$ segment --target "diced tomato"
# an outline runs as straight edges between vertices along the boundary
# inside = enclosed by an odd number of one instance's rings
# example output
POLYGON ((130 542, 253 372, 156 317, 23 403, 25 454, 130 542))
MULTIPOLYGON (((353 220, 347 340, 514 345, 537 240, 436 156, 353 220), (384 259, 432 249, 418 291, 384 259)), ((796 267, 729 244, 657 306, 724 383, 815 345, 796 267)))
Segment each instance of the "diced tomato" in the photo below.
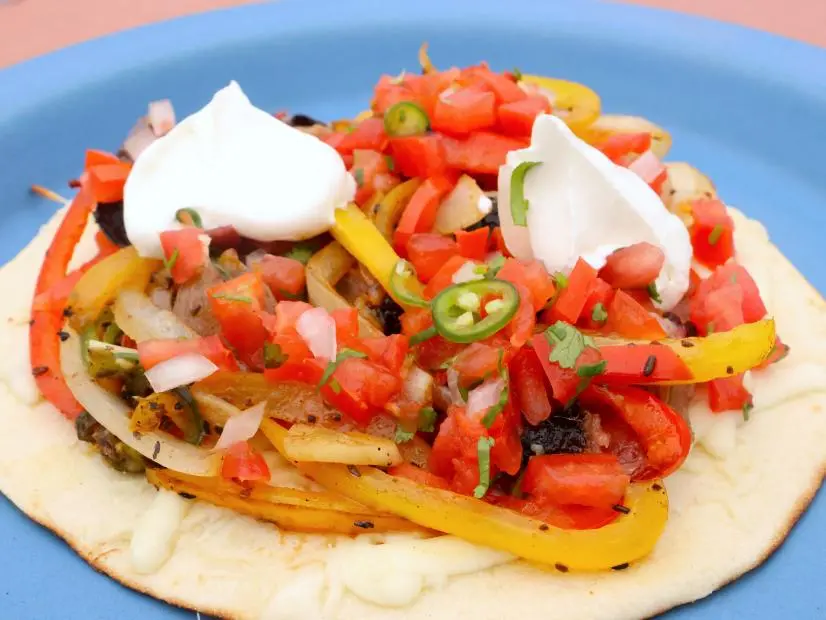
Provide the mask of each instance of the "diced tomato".
POLYGON ((657 340, 666 338, 666 333, 655 317, 630 295, 624 291, 617 290, 608 308, 608 317, 603 329, 608 333, 613 333, 626 338, 636 339, 657 340))
POLYGON ((498 373, 500 358, 504 354, 501 350, 479 342, 471 344, 462 350, 456 358, 451 367, 459 374, 459 384, 464 387, 468 387, 475 383, 498 373))
POLYGON ((342 138, 336 142, 335 148, 342 154, 351 154, 358 150, 368 150, 382 152, 387 148, 388 140, 384 127, 384 122, 382 118, 371 117, 362 121, 349 133, 344 134, 342 138))
POLYGON ((419 280, 425 283, 429 282, 446 262, 459 254, 459 247, 455 241, 446 236, 434 233, 414 233, 406 243, 407 256, 415 268, 419 280))
POLYGON ((495 94, 497 104, 509 103, 519 101, 525 99, 528 95, 511 79, 504 75, 493 72, 486 66, 482 65, 467 68, 462 71, 461 79, 463 83, 472 85, 483 86, 495 94))
POLYGON ((350 171, 356 181, 357 187, 355 202, 360 205, 364 205, 372 196, 377 189, 377 180, 381 180, 382 183, 386 184, 385 180, 378 178, 389 173, 387 161, 384 155, 380 151, 356 149, 353 153, 353 162, 350 171))
POLYGON ((547 315, 546 322, 551 323, 562 321, 572 324, 576 323, 582 312, 589 295, 592 284, 597 277, 597 271, 581 257, 575 265, 568 278, 567 284, 559 293, 556 300, 551 307, 545 314, 547 315))
POLYGON ((277 304, 275 310, 275 319, 273 332, 279 334, 298 334, 295 327, 299 317, 306 311, 314 307, 307 302, 293 301, 282 301, 277 304))
POLYGON ((306 277, 304 265, 299 261, 288 257, 266 254, 254 262, 252 266, 253 270, 259 273, 277 300, 293 299, 303 293, 306 283, 306 277))
POLYGON ((182 229, 160 232, 160 241, 167 263, 171 265, 171 275, 175 283, 180 284, 185 283, 200 273, 208 258, 207 248, 201 239, 204 231, 193 227, 187 227, 182 229))
POLYGON ((436 296, 439 292, 453 284, 452 277, 469 259, 461 256, 454 256, 448 260, 430 280, 427 284, 424 290, 424 294, 427 299, 431 299, 436 296))
POLYGON ((618 249, 607 257, 605 266, 599 271, 599 277, 615 288, 628 289, 644 288, 654 282, 659 275, 665 261, 664 252, 658 247, 645 241, 633 245, 618 249))
POLYGON ((118 164, 125 163, 112 153, 95 149, 87 149, 85 155, 84 170, 87 171, 92 168, 99 165, 114 164, 118 164))
POLYGON ((513 348, 517 349, 521 347, 532 337, 536 323, 536 314, 534 301, 531 292, 524 284, 518 283, 513 283, 519 294, 519 305, 517 311, 507 326, 505 331, 510 337, 510 343, 513 348))
POLYGON ((624 158, 632 154, 639 155, 650 149, 652 139, 650 133, 618 133, 610 136, 601 144, 597 148, 610 159, 615 163, 624 165, 624 158))
POLYGON ((483 261, 487 253, 488 244, 488 240, 490 229, 486 227, 482 227, 472 231, 457 231, 455 235, 458 248, 459 254, 467 258, 483 261))
MULTIPOLYGON (((480 422, 467 416, 463 407, 450 407, 446 418, 442 423, 433 444, 428 464, 433 473, 448 480, 453 491, 467 495, 472 494, 479 481, 479 466, 477 449, 478 439, 486 435, 485 429, 480 422)), ((491 463, 491 477, 496 473, 491 463)))
POLYGON ((272 383, 278 383, 294 381, 311 385, 317 385, 323 377, 324 369, 324 363, 311 357, 306 357, 300 360, 290 359, 277 368, 265 369, 263 373, 265 378, 272 383))
POLYGON ((396 137, 390 138, 390 148, 395 164, 395 169, 407 177, 414 177, 427 178, 446 173, 448 166, 443 137, 437 134, 396 137))
POLYGON ((435 104, 431 124, 433 129, 449 134, 462 135, 491 127, 496 123, 496 97, 492 92, 472 87, 458 89, 454 92, 447 92, 439 96, 435 104))
POLYGON ((335 323, 337 345, 339 349, 346 347, 353 347, 358 340, 359 328, 359 314, 357 309, 352 307, 334 309, 330 314, 335 323))
POLYGON ((397 175, 386 172, 380 172, 373 178, 373 188, 374 192, 388 193, 392 189, 401 183, 401 178, 397 175))
POLYGON ((745 387, 743 381, 743 374, 709 381, 708 388, 709 406, 712 412, 721 412, 731 410, 740 410, 752 403, 752 396, 745 387))
POLYGON ((403 335, 410 337, 427 329, 433 325, 432 313, 429 308, 414 308, 405 312, 401 315, 400 320, 403 335))
POLYGON ((555 294, 556 288, 553 279, 539 260, 520 260, 508 258, 495 277, 500 280, 504 280, 516 284, 521 284, 530 291, 533 304, 534 311, 539 312, 555 294))
POLYGON ((527 141, 512 138, 486 131, 479 131, 473 133, 461 140, 447 137, 443 139, 444 150, 447 165, 452 168, 472 173, 497 174, 500 166, 504 164, 507 153, 527 146, 527 141))
POLYGON ((588 295, 581 314, 577 324, 584 328, 595 330, 599 329, 605 324, 605 320, 594 320, 594 310, 597 304, 601 304, 601 308, 606 314, 614 294, 614 289, 602 279, 597 278, 590 284, 588 295))
POLYGON ((496 469, 515 476, 521 468, 523 457, 523 450, 521 442, 522 428, 522 415, 514 404, 513 394, 509 394, 508 402, 501 413, 497 416, 489 430, 489 435, 496 441, 491 450, 491 463, 496 469))
POLYGON ((141 365, 146 371, 162 362, 181 355, 194 353, 202 355, 214 363, 221 370, 233 371, 238 370, 238 366, 232 354, 217 335, 195 338, 185 340, 163 339, 146 340, 138 343, 137 347, 141 365))
POLYGON ((127 178, 131 170, 131 164, 119 161, 117 163, 99 164, 87 169, 88 181, 96 203, 109 203, 123 200, 123 189, 127 178))
POLYGON ((550 113, 551 107, 549 100, 541 95, 533 95, 521 100, 500 105, 498 109, 498 127, 506 135, 517 137, 530 137, 534 122, 537 116, 544 113, 550 113))
POLYGON ((407 204, 394 234, 394 245, 398 253, 404 253, 410 237, 415 233, 425 233, 430 232, 434 224, 439 205, 444 197, 452 190, 454 184, 452 179, 445 176, 437 176, 428 179, 417 188, 407 204))
POLYGON ((641 388, 626 386, 617 386, 609 388, 591 384, 579 398, 584 407, 590 407, 617 415, 634 431, 645 453, 646 467, 631 477, 635 480, 644 480, 667 476, 675 471, 685 461, 691 446, 691 430, 683 417, 653 394, 641 388))
POLYGON ((357 422, 365 426, 400 390, 402 385, 401 378, 393 374, 378 364, 362 358, 347 358, 338 364, 331 378, 322 388, 322 393, 326 401, 332 406, 353 418, 357 422))
POLYGON ((510 257, 511 255, 506 246, 502 232, 500 227, 497 226, 491 229, 490 240, 490 249, 500 253, 506 257, 510 257))
POLYGON ((630 482, 629 476, 623 471, 617 458, 612 454, 552 454, 532 457, 528 462, 522 481, 522 491, 541 503, 588 506, 598 508, 608 508, 621 503, 630 482))
POLYGON ((691 239, 695 258, 700 262, 712 268, 723 264, 734 256, 734 224, 732 218, 728 215, 725 204, 716 199, 699 199, 691 202, 691 211, 693 222, 690 231, 691 239))
POLYGON ((397 103, 404 101, 416 102, 416 96, 408 84, 392 76, 386 75, 382 75, 374 89, 374 96, 371 107, 377 113, 382 114, 388 109, 397 103))
POLYGON ((438 96, 460 77, 459 69, 449 69, 445 71, 430 73, 426 75, 405 75, 402 79, 385 75, 381 77, 375 88, 372 108, 377 112, 382 113, 397 103, 407 101, 416 103, 422 107, 428 115, 432 115, 438 96))
POLYGON ((781 341, 780 337, 776 337, 774 348, 766 360, 756 368, 759 370, 767 368, 769 366, 784 359, 789 354, 790 347, 781 341))
POLYGON ((362 339, 359 344, 361 349, 365 351, 371 361, 381 365, 393 374, 400 375, 409 348, 408 337, 398 334, 388 336, 362 339))
POLYGON ((756 284, 744 267, 733 262, 718 267, 708 278, 699 282, 690 301, 690 317, 701 335, 716 331, 727 331, 743 323, 750 323, 762 319, 767 312, 756 284))
POLYGON ((287 361, 295 363, 301 362, 304 360, 313 358, 312 353, 303 338, 297 334, 283 333, 285 334, 277 334, 272 337, 270 341, 273 344, 278 346, 281 354, 287 361))
POLYGON ((223 458, 221 469, 221 476, 228 480, 251 481, 270 481, 270 471, 262 455, 256 452, 246 440, 230 446, 223 458))
POLYGON ((514 403, 530 425, 537 425, 549 417, 552 411, 552 407, 548 396, 548 389, 543 369, 535 350, 529 347, 524 347, 517 352, 509 365, 510 388, 513 392, 514 403))
POLYGON ((568 405, 577 395, 583 383, 583 378, 578 375, 577 370, 584 366, 590 366, 597 363, 601 360, 601 355, 597 349, 587 346, 578 357, 573 368, 563 368, 556 362, 550 362, 551 346, 544 333, 533 336, 531 341, 537 357, 549 382, 553 398, 564 406, 568 405))
POLYGON ((417 483, 421 485, 448 490, 449 486, 448 482, 443 478, 409 463, 404 463, 390 467, 386 472, 393 476, 405 478, 417 483))
POLYGON ((268 337, 268 332, 260 314, 263 309, 265 285, 261 276, 255 272, 248 272, 231 280, 212 286, 206 290, 211 310, 221 326, 222 334, 233 348, 240 359, 251 367, 261 367, 263 362, 263 346, 268 337))

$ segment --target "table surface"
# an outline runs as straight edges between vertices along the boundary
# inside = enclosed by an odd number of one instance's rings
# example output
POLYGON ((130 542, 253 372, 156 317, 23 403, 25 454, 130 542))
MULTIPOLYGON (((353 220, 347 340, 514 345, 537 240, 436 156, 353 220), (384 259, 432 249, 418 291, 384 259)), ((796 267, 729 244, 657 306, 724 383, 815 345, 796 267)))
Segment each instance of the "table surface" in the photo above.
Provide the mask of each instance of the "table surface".
MULTIPOLYGON (((85 40, 140 25, 202 11, 250 3, 255 0, 0 0, 0 68, 85 40)), ((826 1, 817 0, 626 0, 631 3, 680 11, 740 24, 780 34, 813 44, 826 46, 826 1)))

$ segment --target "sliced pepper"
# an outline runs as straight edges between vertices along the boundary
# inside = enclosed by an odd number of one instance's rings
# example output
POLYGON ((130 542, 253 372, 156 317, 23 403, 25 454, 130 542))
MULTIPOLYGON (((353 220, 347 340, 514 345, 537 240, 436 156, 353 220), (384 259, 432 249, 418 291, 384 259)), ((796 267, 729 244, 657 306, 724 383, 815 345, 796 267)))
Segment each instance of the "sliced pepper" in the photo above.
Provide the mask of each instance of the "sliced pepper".
MULTIPOLYGON (((352 204, 344 209, 337 209, 335 214, 336 220, 331 230, 332 234, 340 244, 362 264, 382 285, 393 297, 390 282, 390 278, 400 258, 375 226, 356 205, 352 204)), ((421 296, 422 290, 413 283, 407 288, 413 294, 421 296)), ((398 303, 404 305, 402 300, 396 299, 398 303)))
MULTIPOLYGON (((460 537, 468 541, 505 551, 525 559, 579 571, 596 571, 605 570, 639 560, 649 554, 664 530, 668 515, 667 494, 661 482, 631 485, 624 500, 629 512, 603 528, 583 531, 564 530, 478 500, 420 484, 404 478, 391 476, 373 467, 349 467, 337 464, 301 463, 298 469, 330 490, 375 509, 391 512, 420 525, 460 537)), ((270 418, 262 422, 261 429, 277 450, 283 454, 283 441, 287 431, 270 418)))
POLYGON ((436 296, 432 303, 434 325, 441 336, 449 341, 463 343, 470 343, 488 338, 504 328, 511 321, 519 306, 520 296, 515 287, 508 282, 496 280, 482 280, 462 283, 449 287, 436 296), (482 304, 486 300, 491 300, 482 308, 482 304), (485 316, 480 315, 484 308, 485 316))
POLYGON ((560 117, 575 133, 581 133, 598 119, 601 109, 601 102, 597 93, 583 84, 560 79, 533 75, 523 75, 520 82, 539 88, 536 94, 545 94, 551 102, 555 115, 560 117))
POLYGON ((658 340, 654 346, 649 343, 598 337, 596 341, 603 359, 607 362, 605 373, 599 377, 601 381, 621 380, 629 375, 632 363, 641 372, 649 355, 657 355, 657 360, 649 377, 637 377, 633 382, 667 385, 702 383, 721 378, 731 377, 761 365, 771 354, 775 345, 775 324, 773 319, 765 319, 754 323, 744 324, 724 332, 717 332, 704 337, 658 340), (657 350, 666 348, 675 353, 684 367, 680 367, 663 352, 657 350), (691 377, 682 377, 686 369, 691 377), (645 353, 638 355, 637 348, 645 353), (646 354, 646 360, 641 359, 646 354))
POLYGON ((454 184, 452 179, 439 175, 428 179, 418 188, 407 204, 394 234, 393 243, 397 252, 401 254, 406 253, 406 246, 412 235, 416 233, 427 233, 431 231, 435 222, 439 205, 444 197, 450 192, 454 184))

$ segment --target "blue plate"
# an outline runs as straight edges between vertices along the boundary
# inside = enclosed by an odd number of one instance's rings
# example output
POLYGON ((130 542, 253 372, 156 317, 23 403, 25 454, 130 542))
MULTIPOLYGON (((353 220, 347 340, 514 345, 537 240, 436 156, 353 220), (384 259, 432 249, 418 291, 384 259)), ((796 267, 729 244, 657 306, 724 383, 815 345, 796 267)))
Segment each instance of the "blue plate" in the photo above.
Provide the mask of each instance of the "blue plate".
MULTIPOLYGON (((0 72, 0 250, 0 261, 11 258, 54 210, 47 202, 30 197, 26 188, 33 182, 60 189, 80 169, 85 147, 115 148, 150 100, 171 96, 180 115, 201 107, 216 90, 236 78, 260 107, 299 111, 330 120, 363 110, 379 74, 418 69, 415 52, 427 39, 436 65, 469 65, 485 59, 500 70, 518 66, 522 71, 568 78, 589 84, 601 95, 605 110, 643 115, 671 130, 675 142, 670 158, 694 162, 712 177, 724 198, 766 223, 775 242, 821 292, 826 291, 822 246, 826 220, 826 176, 823 169, 823 148, 826 143, 826 51, 763 33, 666 12, 604 4, 421 0, 408 5, 372 0, 343 2, 303 0, 235 9, 176 20, 96 40, 0 72)), ((0 569, 0 617, 17 619, 192 618, 192 613, 171 608, 122 587, 88 567, 64 543, 30 521, 5 500, 0 500, 3 559, 0 569)), ((668 618, 822 618, 826 613, 826 592, 821 585, 826 563, 826 500, 821 493, 782 548, 763 567, 702 602, 670 612, 668 618)))

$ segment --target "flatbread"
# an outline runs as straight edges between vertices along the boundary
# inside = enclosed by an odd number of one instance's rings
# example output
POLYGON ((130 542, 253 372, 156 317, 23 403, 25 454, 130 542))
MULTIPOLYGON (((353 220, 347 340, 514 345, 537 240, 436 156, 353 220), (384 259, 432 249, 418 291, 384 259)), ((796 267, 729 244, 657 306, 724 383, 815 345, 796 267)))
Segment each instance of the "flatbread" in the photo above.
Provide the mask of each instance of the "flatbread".
MULTIPOLYGON (((386 620, 449 617, 456 619, 615 619, 645 617, 703 597, 758 565, 779 546, 822 482, 826 459, 826 303, 770 242, 763 226, 733 210, 739 261, 752 273, 791 353, 786 359, 750 377, 756 405, 747 423, 736 413, 710 415, 701 393, 691 415, 697 441, 685 467, 666 481, 672 511, 665 533, 650 557, 627 570, 596 574, 564 574, 447 537, 425 540, 399 535, 385 537, 366 535, 357 539, 280 533, 277 528, 201 502, 191 502, 172 542, 172 556, 156 571, 146 575, 135 570, 129 549, 132 534, 159 493, 140 476, 131 477, 112 471, 88 445, 77 441, 73 427, 37 394, 29 368, 27 338, 30 299, 37 271, 60 213, 19 256, 0 270, 0 289, 7 292, 0 309, 0 338, 7 353, 0 361, 0 489, 25 513, 66 540, 89 563, 131 588, 184 607, 233 618, 386 620)), ((91 229, 76 259, 87 258, 93 249, 91 229)), ((282 483, 300 485, 302 480, 285 472, 282 483)))

